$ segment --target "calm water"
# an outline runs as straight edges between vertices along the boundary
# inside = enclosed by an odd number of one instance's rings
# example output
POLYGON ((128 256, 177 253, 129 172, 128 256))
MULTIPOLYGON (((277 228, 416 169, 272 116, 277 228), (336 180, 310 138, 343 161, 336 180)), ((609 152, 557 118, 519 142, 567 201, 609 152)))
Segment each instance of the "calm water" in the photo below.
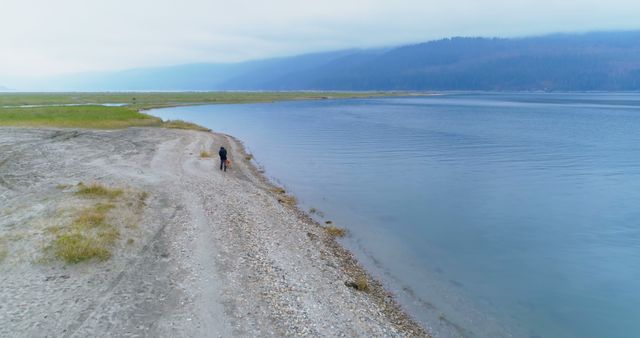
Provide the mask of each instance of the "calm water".
POLYGON ((394 292, 409 311, 441 336, 592 337, 640 337, 640 94, 454 94, 442 96, 382 99, 290 102, 267 104, 200 106, 156 110, 151 113, 164 118, 189 120, 240 138, 269 175, 298 196, 304 208, 314 207, 324 212, 326 218, 351 231, 344 243, 394 292))

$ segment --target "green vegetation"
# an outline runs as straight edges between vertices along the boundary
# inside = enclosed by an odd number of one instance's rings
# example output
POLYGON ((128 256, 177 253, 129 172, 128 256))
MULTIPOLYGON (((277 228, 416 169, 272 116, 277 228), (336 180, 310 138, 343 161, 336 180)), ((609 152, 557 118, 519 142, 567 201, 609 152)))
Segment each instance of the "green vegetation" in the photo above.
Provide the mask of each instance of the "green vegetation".
POLYGON ((209 129, 196 124, 180 120, 169 120, 164 122, 163 122, 161 126, 165 128, 177 129, 190 130, 207 131, 205 132, 212 131, 209 129))
POLYGON ((114 198, 119 196, 123 194, 123 189, 115 189, 109 188, 101 184, 97 183, 93 183, 89 185, 86 185, 82 182, 78 184, 79 190, 75 193, 78 195, 82 195, 88 197, 103 197, 114 198))
POLYGON ((287 100, 305 100, 335 98, 355 98, 398 95, 400 93, 368 92, 184 92, 168 93, 164 92, 136 93, 111 93, 0 93, 0 126, 93 128, 94 129, 113 129, 140 126, 149 126, 206 131, 210 130, 192 123, 177 120, 163 122, 158 118, 139 112, 147 109, 176 106, 207 104, 225 104, 271 102, 287 100), (109 103, 123 104, 126 106, 100 106, 109 103), (63 106, 72 104, 81 106, 63 106), (33 107, 18 107, 28 105, 33 107))
MULTIPOLYGON (((72 222, 59 226, 53 226, 46 229, 53 237, 50 244, 45 249, 55 257, 69 263, 75 263, 95 259, 103 262, 111 257, 113 248, 121 235, 119 225, 128 224, 129 228, 134 227, 135 218, 139 216, 149 195, 146 191, 133 194, 118 188, 111 188, 98 183, 87 184, 79 183, 75 195, 84 199, 90 205, 79 211, 74 212, 72 222)), ((128 239, 127 244, 133 244, 133 239, 128 239)))
POLYGON ((111 103, 126 104, 134 110, 183 105, 206 104, 223 104, 268 102, 288 100, 301 100, 335 98, 357 98, 396 95, 399 93, 377 92, 148 92, 144 93, 138 92, 123 92, 79 93, 73 92, 71 93, 0 93, 0 106, 39 105, 66 104, 102 104, 111 103))
POLYGON ((86 260, 95 259, 102 261, 109 259, 111 255, 110 251, 105 247, 105 243, 99 239, 94 237, 90 237, 77 233, 71 233, 67 234, 59 235, 55 240, 52 247, 55 256, 63 260, 68 263, 78 263, 86 260))
POLYGON ((103 129, 113 129, 134 126, 160 126, 162 121, 158 118, 143 114, 129 108, 123 107, 83 106, 72 106, 70 107, 46 107, 24 108, 0 108, 0 126, 18 126, 33 127, 37 126, 56 127, 86 128, 103 129))
POLYGON ((68 263, 76 263, 95 258, 101 261, 105 260, 111 257, 110 247, 116 242, 120 235, 119 231, 114 225, 107 223, 107 212, 116 206, 112 204, 98 204, 98 205, 82 210, 70 225, 63 227, 58 227, 52 231, 56 236, 51 246, 54 256, 63 260, 68 263))

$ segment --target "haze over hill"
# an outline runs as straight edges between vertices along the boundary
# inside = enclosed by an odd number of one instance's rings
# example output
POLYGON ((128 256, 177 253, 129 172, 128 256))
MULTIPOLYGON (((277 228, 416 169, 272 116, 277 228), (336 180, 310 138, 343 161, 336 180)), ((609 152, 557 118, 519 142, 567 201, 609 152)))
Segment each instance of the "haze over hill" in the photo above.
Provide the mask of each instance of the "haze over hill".
POLYGON ((552 91, 629 90, 640 90, 640 31, 624 32, 605 32, 582 34, 559 34, 536 37, 507 39, 493 38, 453 38, 387 49, 347 50, 228 64, 204 63, 152 68, 141 68, 115 72, 87 73, 53 78, 30 84, 28 89, 49 90, 548 90, 552 91))

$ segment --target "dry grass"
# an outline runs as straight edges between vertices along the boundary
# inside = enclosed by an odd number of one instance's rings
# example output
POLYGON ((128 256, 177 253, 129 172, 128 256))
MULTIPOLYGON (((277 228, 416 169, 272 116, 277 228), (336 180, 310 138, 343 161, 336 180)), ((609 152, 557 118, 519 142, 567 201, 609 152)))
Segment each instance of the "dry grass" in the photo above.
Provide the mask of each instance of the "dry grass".
POLYGON ((209 132, 212 130, 196 124, 180 120, 169 120, 162 123, 162 127, 167 128, 177 129, 190 130, 204 131, 209 132))
POLYGON ((0 238, 0 262, 1 264, 8 255, 8 250, 4 239, 0 238))
POLYGON ((366 292, 369 291, 369 284, 367 278, 364 276, 358 276, 360 277, 356 278, 355 284, 357 288, 357 290, 366 292))
POLYGON ((297 204, 297 199, 295 196, 283 195, 278 197, 278 202, 280 202, 282 204, 289 205, 293 206, 297 204))
POLYGON ((209 158, 211 157, 211 153, 206 151, 201 151, 200 154, 200 158, 209 158))
POLYGON ((79 216, 74 220, 73 225, 81 229, 90 228, 100 227, 105 225, 106 217, 106 212, 96 209, 87 209, 81 212, 79 216))
POLYGON ((286 191, 282 188, 278 187, 274 187, 270 189, 270 190, 276 194, 280 195, 281 196, 277 196, 277 200, 282 204, 295 206, 297 203, 297 197, 293 196, 286 195, 286 191))
POLYGON ((51 246, 54 256, 63 260, 68 263, 75 263, 96 258, 101 261, 110 258, 111 254, 110 248, 114 245, 120 235, 119 231, 114 225, 107 223, 107 214, 111 209, 115 208, 115 204, 100 204, 82 210, 76 217, 71 224, 65 227, 57 227, 52 231, 57 235, 51 246))
POLYGON ((63 234, 57 237, 52 244, 52 248, 54 255, 68 263, 78 263, 86 260, 95 259, 102 261, 109 259, 112 256, 110 250, 106 247, 104 242, 98 239, 78 233, 71 233, 67 234, 63 234))
POLYGON ((356 281, 351 281, 345 282, 345 285, 349 287, 353 288, 359 291, 367 292, 371 289, 370 288, 368 281, 365 275, 360 275, 354 280, 356 281))
POLYGON ((346 230, 335 226, 330 225, 325 227, 325 230, 327 234, 333 237, 344 237, 346 234, 346 230))
POLYGON ((146 202, 149 196, 149 193, 145 191, 138 193, 138 205, 139 207, 143 207, 146 206, 146 202))
POLYGON ((87 197, 92 197, 115 198, 120 196, 124 193, 122 189, 113 188, 109 188, 101 184, 97 183, 93 183, 86 185, 82 182, 78 184, 78 190, 75 194, 87 197))
POLYGON ((285 189, 279 187, 275 187, 271 189, 271 191, 277 194, 284 194, 286 193, 285 189))
MULTIPOLYGON (((74 213, 72 221, 66 225, 49 227, 46 231, 55 237, 46 248, 47 252, 51 252, 54 257, 62 260, 67 263, 77 263, 89 260, 103 261, 109 259, 116 244, 121 236, 119 228, 124 228, 122 223, 130 221, 130 218, 139 215, 149 195, 147 192, 127 193, 122 189, 111 188, 98 183, 87 185, 80 183, 75 195, 91 201, 89 206, 74 213), (96 202, 95 198, 99 198, 96 202)), ((132 244, 134 239, 129 239, 127 243, 132 244)))

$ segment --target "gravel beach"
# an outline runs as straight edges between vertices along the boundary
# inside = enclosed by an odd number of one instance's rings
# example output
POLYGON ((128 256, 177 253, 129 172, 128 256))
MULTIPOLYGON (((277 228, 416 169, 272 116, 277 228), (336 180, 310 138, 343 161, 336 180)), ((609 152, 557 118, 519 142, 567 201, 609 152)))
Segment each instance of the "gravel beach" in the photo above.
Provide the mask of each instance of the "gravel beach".
POLYGON ((290 198, 269 183, 248 160, 240 143, 230 136, 213 133, 155 128, 133 128, 111 131, 56 129, 0 128, 0 244, 4 253, 0 259, 0 337, 160 336, 164 337, 295 336, 355 336, 370 337, 393 336, 426 336, 426 332, 401 311, 390 295, 360 267, 351 254, 342 248, 323 228, 294 206, 290 198), (80 203, 74 192, 80 182, 97 182, 148 196, 139 211, 123 218, 120 236, 108 260, 70 264, 48 257, 46 249, 52 227, 68 221, 69 213, 80 203), (222 145, 228 149, 234 166, 226 173, 218 169, 217 149, 222 145), (369 291, 361 291, 345 285, 367 276, 369 291), (212 157, 201 157, 201 151, 211 152, 212 157))

